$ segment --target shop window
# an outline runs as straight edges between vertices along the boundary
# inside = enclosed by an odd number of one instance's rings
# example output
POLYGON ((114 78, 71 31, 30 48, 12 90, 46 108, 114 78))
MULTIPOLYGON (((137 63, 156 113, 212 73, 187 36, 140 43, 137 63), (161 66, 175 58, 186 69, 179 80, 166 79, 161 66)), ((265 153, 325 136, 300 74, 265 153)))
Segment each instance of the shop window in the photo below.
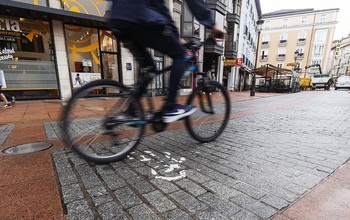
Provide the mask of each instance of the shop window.
POLYGON ((11 0, 13 1, 25 3, 30 4, 42 6, 47 6, 47 0, 11 0))
POLYGON ((46 98, 59 97, 56 68, 55 67, 55 58, 52 45, 50 26, 48 22, 37 20, 6 16, 0 16, 0 71, 4 74, 5 80, 5 86, 2 88, 8 93, 15 96, 19 99, 46 98))
POLYGON ((80 0, 70 1, 61 0, 62 6, 63 9, 69 11, 85 14, 93 15, 101 17, 110 17, 112 2, 111 0, 95 1, 80 0))

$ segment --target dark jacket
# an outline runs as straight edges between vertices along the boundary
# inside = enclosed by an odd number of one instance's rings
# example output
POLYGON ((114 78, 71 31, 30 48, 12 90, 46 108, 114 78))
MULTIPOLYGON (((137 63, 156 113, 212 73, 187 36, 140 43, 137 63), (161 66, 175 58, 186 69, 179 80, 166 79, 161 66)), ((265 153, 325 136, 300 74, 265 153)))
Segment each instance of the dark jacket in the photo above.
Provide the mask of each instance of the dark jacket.
MULTIPOLYGON (((169 12, 169 10, 163 0, 113 0, 112 12, 111 19, 116 19, 135 23, 151 27, 154 26, 167 26, 172 29, 177 30, 176 26, 169 12)), ((212 28, 215 24, 211 11, 204 2, 203 0, 186 0, 187 4, 194 15, 198 21, 209 28, 212 28)))

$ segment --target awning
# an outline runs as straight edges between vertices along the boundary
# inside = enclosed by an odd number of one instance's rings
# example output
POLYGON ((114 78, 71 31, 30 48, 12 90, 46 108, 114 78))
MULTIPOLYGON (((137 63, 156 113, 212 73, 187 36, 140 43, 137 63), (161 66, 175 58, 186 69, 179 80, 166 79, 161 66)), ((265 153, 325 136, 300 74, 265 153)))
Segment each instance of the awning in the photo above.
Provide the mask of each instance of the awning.
MULTIPOLYGON (((266 65, 258 68, 256 68, 256 74, 262 76, 270 78, 276 75, 288 75, 288 74, 292 75, 294 73, 291 70, 277 67, 273 65, 269 64, 266 65)), ((250 73, 254 73, 254 69, 250 71, 252 72, 250 73)))
POLYGON ((63 21, 64 23, 77 25, 80 26, 84 26, 96 28, 101 28, 105 29, 108 28, 108 18, 90 15, 73 12, 67 11, 62 9, 58 9, 42 6, 38 6, 31 4, 23 3, 10 0, 0 0, 0 14, 4 15, 13 16, 18 16, 30 19, 45 20, 50 20, 50 19, 63 21))

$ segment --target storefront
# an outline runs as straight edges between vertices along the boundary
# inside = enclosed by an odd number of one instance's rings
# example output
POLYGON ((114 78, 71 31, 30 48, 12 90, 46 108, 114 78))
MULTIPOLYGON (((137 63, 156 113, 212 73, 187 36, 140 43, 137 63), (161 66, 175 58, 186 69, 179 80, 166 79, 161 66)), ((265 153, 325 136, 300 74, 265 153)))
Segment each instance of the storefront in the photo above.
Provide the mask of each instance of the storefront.
MULTIPOLYGON (((74 1, 68 0, 57 1, 51 0, 1 0, 0 5, 0 70, 3 74, 5 79, 4 91, 20 100, 35 99, 45 99, 56 98, 67 99, 73 91, 92 80, 101 79, 111 79, 123 82, 122 68, 129 65, 131 71, 133 66, 132 58, 126 56, 122 66, 122 62, 120 44, 111 32, 107 31, 107 17, 110 12, 111 1, 101 0, 97 2, 78 0, 74 1)), ((105 95, 105 91, 97 91, 95 95, 105 95)), ((129 75, 135 75, 128 72, 129 75)))

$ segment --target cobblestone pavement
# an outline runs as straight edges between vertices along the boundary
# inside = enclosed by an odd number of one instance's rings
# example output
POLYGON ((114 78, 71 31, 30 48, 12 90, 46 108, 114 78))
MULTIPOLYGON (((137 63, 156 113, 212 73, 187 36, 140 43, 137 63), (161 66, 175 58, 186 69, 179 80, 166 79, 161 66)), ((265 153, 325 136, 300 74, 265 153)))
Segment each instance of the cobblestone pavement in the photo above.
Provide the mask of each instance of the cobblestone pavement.
MULTIPOLYGON (((67 148, 51 151, 60 185, 62 200, 70 219, 241 219, 268 219, 281 212, 312 190, 349 159, 350 151, 350 120, 348 116, 350 111, 349 93, 344 91, 318 91, 299 93, 242 102, 233 103, 233 113, 281 105, 279 109, 266 110, 259 113, 247 115, 230 120, 228 127, 220 138, 211 143, 199 144, 190 137, 185 129, 169 131, 146 136, 134 152, 125 160, 105 165, 97 165, 86 161, 67 148), (304 102, 294 102, 303 98, 304 102)), ((47 124, 45 128, 54 134, 54 129, 47 124)))

